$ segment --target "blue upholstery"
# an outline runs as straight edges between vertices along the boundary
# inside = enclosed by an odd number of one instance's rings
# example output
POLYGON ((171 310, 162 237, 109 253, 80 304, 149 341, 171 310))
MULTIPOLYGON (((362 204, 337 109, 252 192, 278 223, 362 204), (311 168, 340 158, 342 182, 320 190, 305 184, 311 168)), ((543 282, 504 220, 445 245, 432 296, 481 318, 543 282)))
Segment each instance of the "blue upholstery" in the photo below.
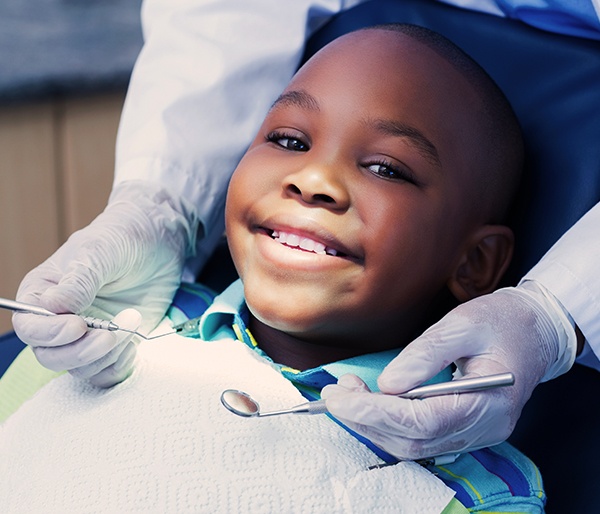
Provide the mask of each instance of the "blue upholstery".
MULTIPOLYGON (((515 21, 463 10, 430 0, 374 0, 339 15, 314 35, 307 47, 307 57, 339 35, 361 27, 388 22, 408 22, 431 28, 452 40, 479 62, 501 87, 510 101, 520 121, 526 142, 527 162, 525 178, 513 221, 517 242, 514 260, 505 284, 514 284, 576 220, 600 200, 600 42, 550 34, 515 21)), ((600 414, 595 406, 600 394, 600 374, 582 366, 575 366, 569 374, 536 388, 510 441, 534 460, 541 470, 548 496, 547 513, 600 512, 600 501, 596 488, 600 480, 600 471, 595 461, 600 452, 600 414)))
POLYGON ((0 377, 1 377, 17 355, 25 348, 25 345, 19 340, 14 332, 10 332, 0 336, 0 377))

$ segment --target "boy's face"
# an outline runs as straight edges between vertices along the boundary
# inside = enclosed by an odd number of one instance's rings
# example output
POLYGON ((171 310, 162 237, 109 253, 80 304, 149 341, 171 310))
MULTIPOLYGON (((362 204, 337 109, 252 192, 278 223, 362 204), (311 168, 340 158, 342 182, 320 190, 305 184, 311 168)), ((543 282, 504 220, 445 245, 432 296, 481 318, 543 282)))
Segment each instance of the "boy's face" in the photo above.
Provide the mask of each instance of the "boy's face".
POLYGON ((361 351, 374 351, 399 346, 420 325, 457 264, 469 232, 476 224, 477 214, 468 209, 471 189, 469 148, 475 139, 471 133, 478 98, 466 81, 444 60, 429 49, 407 37, 379 30, 348 35, 330 46, 296 75, 266 118, 256 138, 236 170, 229 188, 226 213, 228 240, 234 261, 244 284, 247 303, 254 317, 268 326, 310 342, 345 345, 361 351))

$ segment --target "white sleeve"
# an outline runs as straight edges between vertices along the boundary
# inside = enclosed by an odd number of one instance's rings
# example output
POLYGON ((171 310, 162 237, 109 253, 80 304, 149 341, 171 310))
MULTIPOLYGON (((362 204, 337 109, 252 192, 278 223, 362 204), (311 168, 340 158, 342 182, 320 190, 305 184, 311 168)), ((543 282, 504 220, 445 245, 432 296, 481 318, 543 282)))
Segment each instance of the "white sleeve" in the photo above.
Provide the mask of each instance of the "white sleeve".
POLYGON ((600 296, 600 202, 582 218, 555 244, 535 267, 522 280, 534 280, 542 284, 555 296, 571 316, 586 338, 586 348, 577 361, 600 370, 600 296))
POLYGON ((291 2, 274 0, 145 0, 142 9, 142 22, 145 44, 134 68, 117 138, 115 185, 128 180, 153 181, 189 202, 204 231, 199 253, 211 252, 211 241, 216 241, 223 231, 223 212, 227 183, 240 158, 249 144, 271 104, 283 89, 297 68, 308 34, 338 12, 362 0, 295 0, 291 2))

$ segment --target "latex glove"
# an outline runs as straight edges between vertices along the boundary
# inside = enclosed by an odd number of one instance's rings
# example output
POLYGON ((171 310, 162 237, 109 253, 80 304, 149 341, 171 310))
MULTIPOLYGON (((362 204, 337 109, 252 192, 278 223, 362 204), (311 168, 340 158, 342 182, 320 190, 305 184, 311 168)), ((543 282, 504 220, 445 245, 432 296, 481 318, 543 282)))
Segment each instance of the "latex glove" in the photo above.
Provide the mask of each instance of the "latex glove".
MULTIPOLYGON (((71 374, 79 378, 88 380, 93 384, 100 387, 109 387, 124 380, 131 374, 136 353, 136 338, 134 334, 122 331, 115 332, 116 346, 111 340, 112 333, 104 330, 93 330, 85 344, 100 357, 89 364, 69 370, 71 374), (105 347, 112 349, 105 353, 101 349, 105 347)), ((112 321, 120 327, 132 331, 138 330, 142 320, 141 314, 136 310, 131 308, 120 312, 112 321)), ((48 350, 51 354, 50 358, 55 361, 60 359, 60 352, 66 353, 68 361, 69 350, 68 345, 50 349, 42 347, 38 349, 38 355, 48 350)))
MULTIPOLYGON (((165 191, 138 181, 122 183, 113 193, 109 205, 89 226, 75 233, 46 261, 26 275, 18 289, 17 300, 43 307, 55 313, 77 313, 108 319, 128 307, 135 307, 143 317, 142 331, 153 329, 163 316, 180 282, 184 259, 193 246, 196 230, 188 210, 165 191)), ((81 317, 70 315, 50 316, 16 313, 13 317, 13 325, 18 336, 30 346, 41 364, 52 370, 68 370, 107 388, 126 377, 132 364, 136 348, 123 338, 123 333, 88 329, 81 317), (102 372, 110 366, 119 369, 119 373, 102 372)))
POLYGON ((573 362, 576 350, 576 337, 572 322, 560 304, 538 284, 527 282, 516 288, 507 288, 460 305, 403 350, 397 358, 389 364, 379 378, 378 385, 383 394, 371 394, 362 381, 354 376, 342 377, 337 385, 327 386, 322 393, 332 414, 391 454, 403 459, 416 459, 451 453, 460 453, 500 443, 511 434, 525 404, 540 381, 549 379, 568 370, 573 362), (417 400, 402 399, 389 395, 399 394, 419 385, 452 363, 456 363, 458 376, 482 376, 511 371, 515 376, 514 386, 474 393, 443 396, 417 400))

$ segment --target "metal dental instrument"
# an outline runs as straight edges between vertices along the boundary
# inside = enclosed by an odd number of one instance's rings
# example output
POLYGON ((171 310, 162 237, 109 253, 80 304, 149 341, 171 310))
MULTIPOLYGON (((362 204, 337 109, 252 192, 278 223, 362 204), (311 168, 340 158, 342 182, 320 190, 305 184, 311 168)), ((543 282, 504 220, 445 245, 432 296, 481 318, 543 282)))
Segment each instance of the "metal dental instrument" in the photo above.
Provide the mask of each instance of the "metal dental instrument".
POLYGON ((202 317, 193 318, 172 327, 173 331, 163 335, 178 334, 187 337, 199 337, 200 334, 199 329, 200 321, 202 317))
MULTIPOLYGON (((193 318, 179 324, 173 326, 171 331, 150 337, 146 337, 136 332, 139 335, 145 339, 148 340, 154 339, 170 335, 177 334, 186 337, 191 337, 200 338, 200 333, 199 328, 201 317, 196 317, 198 318, 193 318)), ((125 330, 118 328, 116 329, 108 329, 111 330, 125 330)))
MULTIPOLYGON (((486 389, 509 386, 514 384, 514 375, 510 373, 503 373, 494 375, 461 379, 435 384, 417 387, 405 393, 398 395, 398 397, 412 399, 420 399, 435 396, 486 390, 486 389)), ((246 393, 238 390, 228 389, 221 394, 221 401, 224 407, 235 414, 244 417, 263 417, 287 414, 320 414, 328 412, 325 400, 307 402, 288 409, 261 413, 259 403, 246 393)))
MULTIPOLYGON (((148 341, 168 334, 162 334, 150 337, 148 337, 138 332, 122 328, 117 325, 112 321, 88 316, 81 316, 89 328, 100 329, 111 331, 120 331, 134 334, 148 341)), ((23 312, 47 316, 56 316, 57 314, 38 306, 32 305, 3 298, 0 298, 0 308, 6 309, 19 312, 23 312)))

